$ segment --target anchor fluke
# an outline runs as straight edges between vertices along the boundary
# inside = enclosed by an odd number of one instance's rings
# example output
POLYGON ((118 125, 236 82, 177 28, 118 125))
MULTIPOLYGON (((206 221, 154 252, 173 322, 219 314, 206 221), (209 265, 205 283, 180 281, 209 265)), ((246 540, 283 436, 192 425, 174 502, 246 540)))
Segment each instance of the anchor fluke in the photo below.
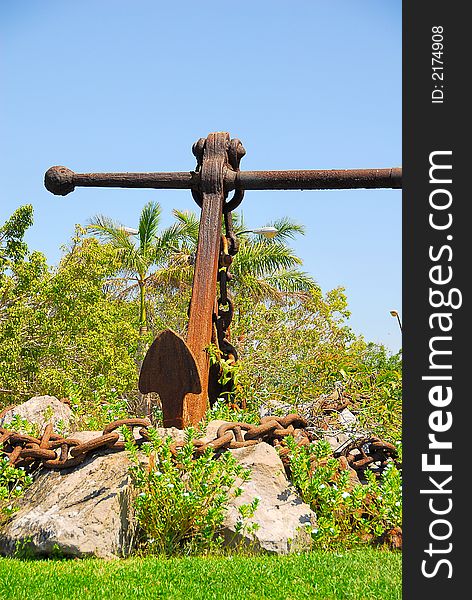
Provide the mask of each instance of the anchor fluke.
POLYGON ((198 367, 193 354, 183 339, 170 329, 166 329, 158 335, 148 350, 143 362, 140 374, 138 386, 141 393, 158 392, 162 403, 164 427, 176 427, 182 429, 184 425, 184 399, 187 394, 200 394, 202 390, 201 379, 198 367))

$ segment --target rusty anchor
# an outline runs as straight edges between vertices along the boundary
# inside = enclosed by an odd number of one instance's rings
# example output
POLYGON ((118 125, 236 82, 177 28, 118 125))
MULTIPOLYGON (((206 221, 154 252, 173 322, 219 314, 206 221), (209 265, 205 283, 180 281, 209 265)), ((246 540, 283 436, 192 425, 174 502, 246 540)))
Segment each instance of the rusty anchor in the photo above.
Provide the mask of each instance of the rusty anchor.
POLYGON ((193 144, 193 152, 197 159, 197 167, 194 171, 170 173, 76 173, 62 166, 51 167, 45 174, 45 187, 55 195, 67 195, 78 186, 91 187, 141 187, 157 189, 190 189, 195 200, 201 209, 199 233, 186 341, 168 328, 158 335, 150 347, 144 359, 139 379, 139 388, 142 393, 157 392, 162 402, 164 426, 183 428, 189 425, 196 425, 204 416, 208 406, 209 388, 215 385, 210 370, 208 348, 214 337, 215 322, 218 316, 218 303, 216 297, 223 216, 227 235, 230 223, 230 214, 242 200, 245 190, 391 188, 402 188, 402 168, 338 170, 239 171, 239 163, 245 152, 241 142, 225 132, 215 132, 193 144), (233 198, 226 200, 229 193, 234 190, 233 198))
POLYGON ((201 204, 201 215, 186 342, 171 330, 165 330, 155 339, 144 360, 139 380, 139 388, 142 393, 158 392, 162 402, 164 426, 173 426, 181 428, 187 424, 196 424, 204 417, 207 407, 209 376, 209 356, 206 350, 211 343, 215 313, 215 300, 224 198, 224 175, 226 170, 232 168, 228 159, 228 151, 230 144, 229 134, 220 132, 211 134, 194 145, 194 152, 197 156, 201 177, 200 192, 194 192, 197 202, 201 204))

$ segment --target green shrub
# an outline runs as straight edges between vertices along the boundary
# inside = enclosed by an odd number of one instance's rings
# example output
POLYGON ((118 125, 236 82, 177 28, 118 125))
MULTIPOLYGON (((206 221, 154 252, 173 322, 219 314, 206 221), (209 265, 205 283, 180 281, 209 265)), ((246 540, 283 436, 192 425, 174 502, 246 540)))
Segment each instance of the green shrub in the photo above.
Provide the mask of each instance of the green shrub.
POLYGON ((48 268, 45 257, 36 252, 28 253, 21 260, 9 263, 2 273, 0 261, 0 387, 6 391, 2 399, 7 404, 19 403, 27 396, 47 394, 63 397, 68 382, 74 382, 81 387, 84 397, 90 399, 99 379, 104 377, 109 388, 116 388, 120 394, 136 388, 139 333, 136 324, 135 306, 130 302, 120 299, 110 292, 110 280, 117 268, 112 249, 92 239, 84 239, 84 230, 78 228, 70 249, 64 255, 56 268, 48 268))
POLYGON ((120 397, 116 389, 108 387, 106 378, 102 375, 98 375, 96 381, 96 388, 84 396, 81 386, 73 383, 67 382, 65 389, 70 402, 75 427, 90 430, 98 430, 102 429, 109 423, 118 419, 124 419, 130 417, 127 400, 120 397))
POLYGON ((299 301, 290 298, 282 305, 275 303, 252 303, 240 297, 234 302, 237 307, 231 329, 232 337, 239 354, 238 385, 235 390, 237 404, 246 403, 249 409, 257 412, 260 405, 268 401, 296 406, 312 402, 321 395, 332 392, 336 381, 341 381, 346 395, 352 402, 351 408, 358 413, 361 426, 390 441, 399 440, 401 436, 402 394, 401 353, 390 355, 384 347, 366 341, 361 337, 357 337, 345 323, 349 314, 346 297, 342 289, 331 290, 324 295, 318 289, 312 291, 309 297, 299 301))
POLYGON ((32 482, 31 476, 26 474, 23 468, 17 468, 9 464, 9 460, 7 456, 0 456, 0 516, 8 516, 13 513, 16 509, 14 501, 23 494, 25 490, 32 482))
POLYGON ((400 473, 393 463, 389 464, 383 473, 381 479, 377 479, 372 471, 366 470, 367 485, 351 483, 348 470, 341 470, 337 459, 331 457, 331 449, 326 441, 322 441, 306 446, 297 446, 292 438, 286 438, 290 453, 290 465, 293 483, 300 491, 304 501, 308 503, 317 515, 317 525, 311 532, 315 546, 325 549, 340 546, 347 548, 363 543, 373 542, 384 533, 401 524, 402 514, 402 482, 400 473))
MULTIPOLYGON (((135 502, 135 511, 137 522, 144 535, 145 549, 150 553, 170 555, 180 554, 207 553, 218 548, 223 540, 218 534, 223 522, 230 498, 241 494, 241 488, 235 486, 236 479, 247 481, 250 475, 249 470, 238 464, 230 452, 226 452, 217 458, 212 449, 208 449, 200 456, 194 457, 194 446, 192 441, 197 433, 192 429, 186 430, 186 441, 173 458, 171 447, 173 440, 160 438, 155 429, 149 427, 150 443, 142 446, 148 459, 145 465, 128 431, 124 431, 132 464, 130 471, 137 495, 135 502)), ((240 533, 244 527, 244 519, 251 516, 257 507, 258 499, 249 505, 240 507, 241 523, 237 526, 240 533)))
POLYGON ((40 433, 39 429, 39 425, 37 423, 33 423, 23 418, 18 414, 14 414, 11 421, 4 426, 10 430, 20 432, 18 433, 29 435, 38 438, 40 433))

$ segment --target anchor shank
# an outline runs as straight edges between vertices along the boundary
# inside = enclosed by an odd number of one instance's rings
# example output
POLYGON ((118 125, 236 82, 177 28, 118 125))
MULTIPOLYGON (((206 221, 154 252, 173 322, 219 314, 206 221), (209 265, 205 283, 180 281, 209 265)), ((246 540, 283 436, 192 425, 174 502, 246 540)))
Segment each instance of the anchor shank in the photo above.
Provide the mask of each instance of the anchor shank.
POLYGON ((203 200, 192 290, 187 337, 187 345, 194 357, 200 372, 202 390, 200 394, 188 394, 184 401, 183 424, 197 424, 205 415, 208 403, 209 357, 207 350, 212 338, 213 319, 217 279, 224 196, 223 185, 223 176, 226 160, 226 147, 229 140, 228 134, 220 132, 208 135, 206 141, 202 168, 203 200))

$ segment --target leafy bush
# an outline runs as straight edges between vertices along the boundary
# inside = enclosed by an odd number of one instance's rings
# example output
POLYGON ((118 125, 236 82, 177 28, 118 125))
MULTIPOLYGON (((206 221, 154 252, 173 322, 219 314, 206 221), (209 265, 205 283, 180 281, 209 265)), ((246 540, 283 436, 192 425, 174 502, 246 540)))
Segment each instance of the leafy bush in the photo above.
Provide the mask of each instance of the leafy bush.
POLYGON ((78 228, 70 249, 66 252, 57 268, 49 270, 43 255, 34 252, 23 256, 23 260, 11 262, 0 280, 0 387, 4 388, 4 403, 17 403, 29 395, 51 394, 61 397, 66 395, 66 387, 71 384, 79 386, 84 397, 90 400, 104 377, 108 388, 114 388, 121 394, 136 387, 139 360, 137 318, 133 304, 110 294, 106 283, 117 268, 115 258, 109 247, 100 245, 97 240, 84 238, 84 231, 78 228))
POLYGON ((25 232, 33 223, 33 208, 30 204, 19 207, 13 214, 0 228, 0 281, 2 277, 2 272, 5 267, 9 267, 12 264, 22 261, 28 250, 26 245, 23 240, 25 232))
POLYGON ((93 390, 85 397, 80 386, 74 383, 66 382, 65 387, 65 393, 69 399, 75 428, 81 428, 89 430, 99 430, 103 428, 112 421, 129 417, 128 401, 120 396, 115 388, 109 389, 107 379, 102 374, 96 377, 96 389, 93 390))
MULTIPOLYGON (((194 446, 192 442, 196 433, 192 428, 186 429, 186 442, 178 451, 174 460, 171 450, 172 438, 161 439, 154 428, 149 428, 150 444, 144 444, 143 448, 148 458, 148 463, 144 464, 130 433, 124 430, 132 464, 130 468, 133 484, 137 492, 135 507, 137 522, 144 534, 146 548, 150 553, 170 555, 178 554, 205 553, 218 548, 222 541, 218 534, 223 522, 230 497, 241 495, 241 489, 234 486, 236 480, 247 481, 250 475, 249 470, 238 464, 230 452, 224 452, 217 460, 212 449, 208 449, 200 456, 194 458, 194 446)), ((244 527, 244 518, 251 517, 257 507, 257 499, 249 505, 244 505, 240 508, 241 522, 238 528, 240 532, 244 527)))
POLYGON ((317 514, 317 528, 310 530, 315 545, 322 548, 341 546, 345 548, 374 541, 385 532, 401 525, 402 513, 402 481, 400 472, 392 463, 387 466, 380 481, 371 470, 366 470, 365 474, 368 483, 364 485, 351 483, 349 470, 342 470, 337 459, 331 457, 331 448, 327 442, 322 441, 306 446, 297 446, 292 438, 286 438, 290 453, 290 466, 293 484, 300 490, 302 497, 317 514))
POLYGON ((355 370, 346 375, 346 384, 352 391, 353 395, 359 399, 359 410, 358 414, 361 426, 371 431, 375 431, 376 435, 392 441, 401 441, 402 432, 402 352, 389 356, 384 347, 380 347, 373 344, 366 344, 363 350, 363 361, 355 370))
POLYGON ((229 404, 228 403, 225 398, 219 398, 207 412, 205 422, 207 423, 212 420, 219 420, 240 422, 241 421, 249 423, 260 424, 260 417, 256 411, 249 409, 240 409, 235 406, 237 405, 229 404))
POLYGON ((31 422, 26 419, 22 418, 19 414, 14 414, 11 421, 5 426, 10 430, 16 431, 20 433, 32 436, 38 438, 40 433, 38 424, 31 422))
POLYGON ((288 300, 283 304, 272 303, 256 304, 238 298, 231 336, 241 359, 236 398, 240 405, 244 399, 250 409, 256 411, 261 404, 269 400, 295 406, 312 402, 321 395, 332 392, 335 382, 341 380, 346 395, 350 397, 359 415, 362 426, 391 441, 399 440, 401 436, 401 401, 402 397, 401 354, 389 355, 385 348, 365 341, 362 337, 356 337, 346 323, 349 314, 346 297, 342 289, 331 290, 324 295, 316 288, 303 300, 288 300))
POLYGON ((14 500, 21 496, 25 490, 32 482, 32 477, 25 472, 23 468, 17 468, 9 464, 9 458, 0 456, 0 515, 8 516, 13 513, 16 509, 14 504, 14 500))

